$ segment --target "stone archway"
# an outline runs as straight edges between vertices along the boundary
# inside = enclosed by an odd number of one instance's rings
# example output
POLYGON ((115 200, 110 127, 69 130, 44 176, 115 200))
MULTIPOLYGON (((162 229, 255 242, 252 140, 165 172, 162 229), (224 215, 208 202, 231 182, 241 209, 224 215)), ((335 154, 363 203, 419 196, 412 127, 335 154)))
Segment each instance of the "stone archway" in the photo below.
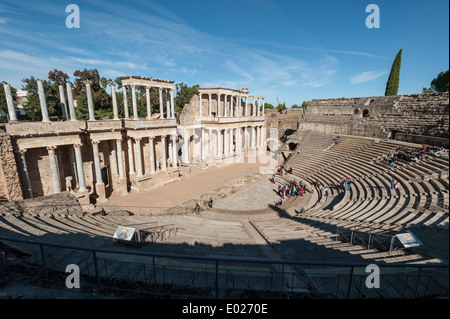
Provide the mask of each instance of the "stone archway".
POLYGON ((369 115, 369 110, 368 109, 364 109, 362 115, 364 117, 368 117, 369 115))

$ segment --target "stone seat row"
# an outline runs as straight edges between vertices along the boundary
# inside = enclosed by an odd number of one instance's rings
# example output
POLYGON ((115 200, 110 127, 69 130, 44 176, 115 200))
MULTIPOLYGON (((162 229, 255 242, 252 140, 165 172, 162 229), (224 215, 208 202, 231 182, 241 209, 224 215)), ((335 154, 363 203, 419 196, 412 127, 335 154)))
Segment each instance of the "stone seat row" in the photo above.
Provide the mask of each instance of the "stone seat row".
MULTIPOLYGON (((373 198, 377 198, 379 200, 385 198, 389 199, 389 196, 393 196, 398 200, 401 193, 403 193, 409 204, 417 207, 421 206, 420 203, 425 207, 426 203, 440 198, 443 200, 448 197, 448 182, 446 191, 445 181, 443 184, 439 182, 422 185, 420 183, 410 184, 409 179, 403 180, 406 176, 401 173, 395 175, 397 179, 401 179, 402 189, 396 190, 397 194, 393 195, 390 190, 390 180, 393 176, 387 176, 386 172, 380 171, 381 176, 383 176, 382 180, 374 181, 373 183, 378 186, 380 193, 369 196, 365 190, 374 186, 372 185, 364 185, 359 182, 358 178, 361 178, 361 176, 352 175, 358 170, 353 167, 361 167, 361 164, 368 165, 364 163, 358 162, 356 158, 351 158, 345 162, 354 161, 350 169, 347 170, 347 174, 357 180, 352 185, 349 198, 355 201, 373 200, 373 198), (366 194, 361 198, 357 198, 360 196, 355 194, 366 194), (435 192, 431 192, 433 188, 435 192), (410 198, 414 200, 409 201, 410 198)), ((335 175, 339 170, 339 173, 346 172, 338 163, 331 172, 331 176, 335 175)), ((321 178, 324 183, 330 183, 330 177, 323 177, 324 172, 320 172, 323 174, 316 176, 321 178)), ((366 171, 371 172, 375 172, 380 169, 375 166, 371 168, 369 164, 366 171)), ((402 204, 400 211, 404 209, 402 204)), ((331 169, 325 169, 328 171, 331 169)))

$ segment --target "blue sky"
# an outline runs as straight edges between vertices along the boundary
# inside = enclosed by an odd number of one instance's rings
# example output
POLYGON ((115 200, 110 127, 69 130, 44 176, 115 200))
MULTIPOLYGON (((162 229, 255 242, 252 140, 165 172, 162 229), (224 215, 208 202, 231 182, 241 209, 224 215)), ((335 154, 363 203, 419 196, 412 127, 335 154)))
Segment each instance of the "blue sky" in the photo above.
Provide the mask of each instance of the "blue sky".
POLYGON ((266 102, 276 105, 278 100, 289 106, 313 99, 384 95, 386 81, 394 58, 399 50, 403 48, 399 94, 420 93, 438 73, 449 68, 449 0, 418 1, 414 0, 375 0, 371 1, 349 0, 288 1, 278 0, 177 0, 168 1, 145 0, 113 1, 109 0, 83 1, 78 0, 58 1, 0 0, 0 81, 5 81, 19 89, 22 85, 21 79, 33 76, 44 79, 52 69, 59 69, 73 77, 74 70, 97 68, 102 76, 113 79, 118 76, 135 75, 159 78, 204 87, 249 88, 250 94, 266 96, 266 102), (70 4, 77 4, 80 10, 80 28, 67 29, 65 8, 70 4), (366 28, 366 5, 377 4, 380 10, 380 28, 366 28))

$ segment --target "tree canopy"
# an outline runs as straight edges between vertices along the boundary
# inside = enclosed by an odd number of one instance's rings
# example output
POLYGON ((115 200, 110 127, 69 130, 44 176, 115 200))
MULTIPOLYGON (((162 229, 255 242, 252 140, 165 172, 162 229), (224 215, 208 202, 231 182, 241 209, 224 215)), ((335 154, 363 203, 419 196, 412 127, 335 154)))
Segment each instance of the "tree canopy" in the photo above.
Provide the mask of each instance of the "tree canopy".
POLYGON ((185 104, 188 104, 193 96, 198 92, 199 85, 197 84, 191 87, 187 86, 188 85, 183 82, 176 84, 176 95, 174 99, 175 109, 175 111, 180 111, 184 108, 185 104))
POLYGON ((449 70, 445 71, 440 72, 436 78, 432 80, 431 84, 431 88, 437 92, 449 92, 449 70))
POLYGON ((400 49, 400 50, 397 54, 392 65, 388 80, 386 85, 385 96, 396 95, 397 95, 399 86, 399 82, 400 74, 401 63, 402 49, 400 49))

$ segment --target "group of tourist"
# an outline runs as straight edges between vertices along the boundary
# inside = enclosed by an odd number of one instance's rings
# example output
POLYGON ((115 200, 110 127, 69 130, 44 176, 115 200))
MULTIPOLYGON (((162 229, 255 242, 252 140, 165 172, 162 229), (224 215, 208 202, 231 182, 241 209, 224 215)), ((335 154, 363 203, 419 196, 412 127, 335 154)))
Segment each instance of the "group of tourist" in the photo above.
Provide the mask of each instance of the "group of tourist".
POLYGON ((292 180, 287 184, 283 184, 278 186, 278 193, 280 197, 284 199, 284 197, 299 196, 303 197, 303 196, 307 189, 306 190, 306 185, 301 180, 298 184, 296 181, 292 180))
POLYGON ((417 162, 423 160, 425 160, 428 156, 445 152, 445 148, 443 147, 432 146, 424 144, 420 148, 414 149, 401 150, 393 152, 389 152, 385 160, 390 163, 390 167, 395 167, 395 163, 399 160, 403 160, 409 162, 417 162))

